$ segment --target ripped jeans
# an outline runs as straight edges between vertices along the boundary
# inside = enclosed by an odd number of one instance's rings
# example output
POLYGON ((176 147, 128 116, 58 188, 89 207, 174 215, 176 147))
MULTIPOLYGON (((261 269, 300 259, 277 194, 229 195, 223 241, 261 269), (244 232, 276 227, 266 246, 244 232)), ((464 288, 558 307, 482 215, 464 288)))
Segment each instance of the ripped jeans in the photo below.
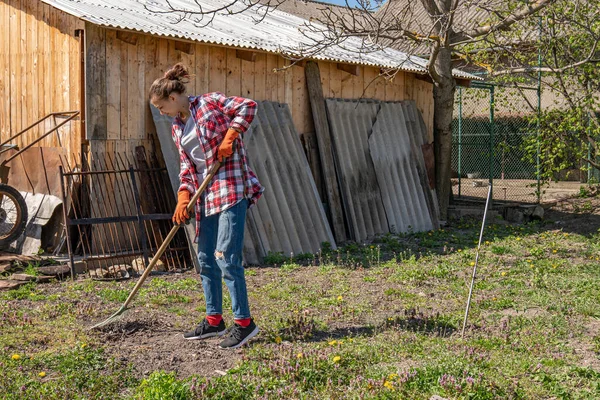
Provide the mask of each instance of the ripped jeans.
POLYGON ((200 234, 198 238, 198 257, 200 268, 200 272, 206 303, 206 315, 222 314, 222 279, 224 280, 229 291, 231 299, 233 315, 236 320, 250 318, 250 314, 242 257, 245 218, 249 200, 244 199, 233 206, 219 213, 206 217, 204 213, 204 207, 202 209, 200 234))

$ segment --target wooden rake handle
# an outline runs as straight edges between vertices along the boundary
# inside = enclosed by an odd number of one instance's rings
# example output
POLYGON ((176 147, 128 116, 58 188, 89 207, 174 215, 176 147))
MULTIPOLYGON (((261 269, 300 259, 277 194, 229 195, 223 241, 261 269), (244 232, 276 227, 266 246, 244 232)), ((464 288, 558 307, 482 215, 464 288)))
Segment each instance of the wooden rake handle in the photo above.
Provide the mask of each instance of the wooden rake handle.
MULTIPOLYGON (((135 296, 147 277, 150 273, 171 242, 181 225, 175 224, 152 259, 123 305, 121 309, 126 309, 135 296)), ((197 201, 209 184, 221 165, 220 161, 215 161, 201 185, 191 199, 187 207, 188 215, 193 210, 197 201)))

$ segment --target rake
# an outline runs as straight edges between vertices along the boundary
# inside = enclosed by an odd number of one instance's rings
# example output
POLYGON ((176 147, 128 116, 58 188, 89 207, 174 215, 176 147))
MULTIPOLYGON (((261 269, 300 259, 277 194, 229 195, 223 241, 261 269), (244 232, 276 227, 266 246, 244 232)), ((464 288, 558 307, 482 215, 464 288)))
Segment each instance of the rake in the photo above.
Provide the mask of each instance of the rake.
MULTIPOLYGON (((130 303, 134 298, 140 288, 152 270, 171 242, 181 225, 175 224, 152 259, 133 289, 120 309, 105 320, 89 328, 90 330, 100 328, 112 323, 119 319, 129 308, 128 307, 130 303)), ((199 188, 191 199, 189 204, 187 207, 188 215, 193 209, 198 199, 210 182, 218 170, 221 164, 219 161, 215 161, 199 188)))

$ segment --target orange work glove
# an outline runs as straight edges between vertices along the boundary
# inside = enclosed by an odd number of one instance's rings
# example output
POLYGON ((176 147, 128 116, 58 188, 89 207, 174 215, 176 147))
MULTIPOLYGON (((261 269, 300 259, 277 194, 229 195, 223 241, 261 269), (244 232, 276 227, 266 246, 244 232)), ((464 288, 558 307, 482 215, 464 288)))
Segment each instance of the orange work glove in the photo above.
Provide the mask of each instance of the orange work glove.
POLYGON ((190 202, 190 192, 186 190, 182 190, 178 192, 178 201, 172 220, 174 223, 179 225, 183 224, 190 218, 188 213, 187 208, 190 202))
POLYGON ((233 143, 239 135, 239 131, 233 128, 229 128, 223 140, 218 149, 218 158, 220 162, 223 162, 224 158, 230 157, 233 153, 233 143))

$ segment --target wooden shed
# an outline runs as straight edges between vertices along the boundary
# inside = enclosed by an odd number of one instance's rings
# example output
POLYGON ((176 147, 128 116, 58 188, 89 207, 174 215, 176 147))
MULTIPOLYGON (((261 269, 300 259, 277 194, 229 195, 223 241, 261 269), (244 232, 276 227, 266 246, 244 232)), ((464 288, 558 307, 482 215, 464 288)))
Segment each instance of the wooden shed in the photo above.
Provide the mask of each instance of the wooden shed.
MULTIPOLYGON (((86 152, 129 152, 139 145, 152 146, 156 141, 156 133, 147 100, 148 90, 152 82, 174 63, 181 61, 188 65, 195 75, 188 87, 191 94, 216 91, 253 98, 287 103, 292 111, 294 124, 309 149, 314 140, 314 130, 302 63, 277 72, 290 63, 257 33, 255 48, 230 45, 227 40, 192 40, 197 37, 201 39, 204 28, 197 28, 199 34, 175 38, 168 25, 152 27, 154 22, 149 15, 145 30, 131 21, 139 21, 139 7, 149 14, 139 1, 94 1, 83 3, 74 1, 0 0, 0 28, 3 39, 0 43, 0 139, 4 140, 52 112, 81 109, 81 118, 60 129, 60 142, 54 135, 41 144, 66 148, 76 159, 86 152)), ((359 56, 346 55, 337 59, 318 58, 324 97, 355 99, 362 97, 384 100, 415 99, 431 132, 433 112, 431 83, 419 79, 425 70, 400 71, 392 81, 379 77, 381 67, 372 62, 363 62, 359 56)), ((297 25, 299 18, 276 10, 278 19, 297 25)), ((23 145, 35 138, 40 132, 33 128, 17 143, 23 145)), ((247 21, 246 37, 251 39, 256 26, 247 21)), ((174 23, 175 28, 181 33, 184 29, 174 23)), ((168 18, 158 14, 152 18, 168 18)))
MULTIPOLYGON (((305 71, 306 62, 291 63, 289 56, 297 53, 297 48, 310 46, 310 38, 319 33, 302 32, 308 21, 300 16, 276 10, 263 15, 252 9, 239 13, 219 13, 210 18, 166 9, 168 3, 137 0, 0 0, 0 30, 4 38, 0 44, 0 140, 4 141, 51 113, 78 110, 81 114, 39 145, 60 148, 70 155, 72 165, 83 165, 87 155, 133 154, 139 145, 155 153, 159 162, 164 162, 148 98, 149 85, 175 63, 183 61, 194 75, 188 86, 188 94, 200 94, 212 91, 287 104, 295 130, 299 135, 321 199, 325 199, 326 183, 336 178, 322 172, 305 71)), ((426 61, 393 49, 364 49, 359 39, 349 38, 341 45, 327 46, 308 58, 318 64, 323 98, 371 99, 387 101, 414 100, 423 117, 429 143, 432 139, 433 113, 432 84, 426 80, 426 61), (381 71, 396 71, 394 79, 384 79, 381 71)), ((81 213, 94 218, 112 215, 110 203, 130 206, 131 200, 114 200, 118 191, 113 182, 104 186, 115 194, 104 199, 94 192, 96 186, 89 182, 89 193, 81 197, 96 208, 81 213)), ((48 119, 26 132, 16 143, 23 147, 56 124, 56 120, 48 119)), ((176 3, 194 11, 200 3, 205 11, 223 6, 223 0, 190 0, 176 3)), ((115 241, 124 244, 131 239, 122 226, 114 232, 115 241)), ((93 226, 93 235, 101 235, 100 228, 93 226)), ((457 78, 469 78, 459 71, 455 71, 457 78)), ((167 205, 162 215, 172 209, 167 205)), ((79 232, 79 237, 92 236, 79 232)), ((162 242, 160 236, 153 244, 162 242)))

